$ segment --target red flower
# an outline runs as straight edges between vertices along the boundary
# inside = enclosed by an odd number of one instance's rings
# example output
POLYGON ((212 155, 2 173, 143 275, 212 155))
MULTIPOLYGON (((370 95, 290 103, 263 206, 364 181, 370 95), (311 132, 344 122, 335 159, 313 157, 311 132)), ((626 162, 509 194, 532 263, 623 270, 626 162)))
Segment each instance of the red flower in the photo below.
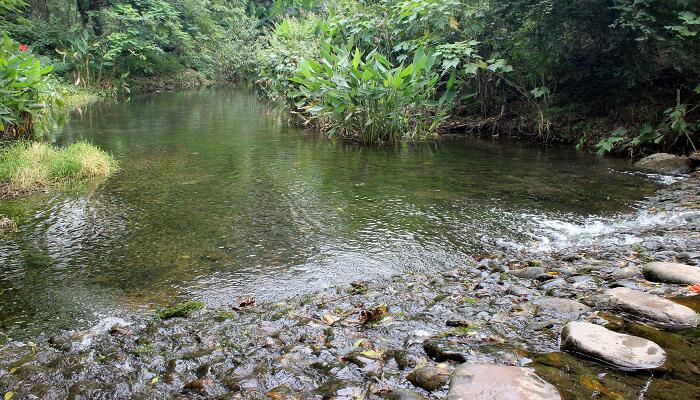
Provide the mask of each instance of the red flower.
POLYGON ((24 44, 20 44, 19 47, 19 51, 20 51, 24 52, 29 50, 29 47, 28 46, 24 44))

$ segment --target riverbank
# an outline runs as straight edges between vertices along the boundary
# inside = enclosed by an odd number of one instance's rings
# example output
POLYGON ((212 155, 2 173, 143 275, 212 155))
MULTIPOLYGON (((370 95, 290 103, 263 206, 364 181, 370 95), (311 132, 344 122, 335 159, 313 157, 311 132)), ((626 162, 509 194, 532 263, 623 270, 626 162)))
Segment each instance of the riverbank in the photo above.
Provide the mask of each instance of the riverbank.
POLYGON ((258 304, 242 296, 232 308, 194 311, 186 318, 117 320, 108 318, 90 331, 71 332, 52 337, 47 343, 11 342, 0 351, 0 378, 6 391, 12 391, 15 397, 64 398, 269 398, 445 398, 451 374, 463 362, 532 367, 537 375, 556 388, 564 399, 589 398, 594 395, 614 399, 680 399, 700 396, 698 380, 700 329, 655 328, 642 324, 633 311, 622 312, 600 298, 606 288, 622 287, 666 297, 700 311, 700 303, 684 285, 651 282, 642 276, 642 267, 651 261, 677 261, 700 266, 700 178, 688 178, 663 189, 640 206, 633 231, 616 230, 596 240, 549 248, 486 248, 463 267, 445 272, 437 265, 433 274, 401 274, 380 282, 359 282, 276 304, 258 304), (655 341, 665 352, 668 360, 651 371, 628 372, 580 357, 576 353, 559 351, 560 333, 570 319, 605 324, 608 329, 655 341), (660 229, 656 219, 677 221, 671 228, 660 229))

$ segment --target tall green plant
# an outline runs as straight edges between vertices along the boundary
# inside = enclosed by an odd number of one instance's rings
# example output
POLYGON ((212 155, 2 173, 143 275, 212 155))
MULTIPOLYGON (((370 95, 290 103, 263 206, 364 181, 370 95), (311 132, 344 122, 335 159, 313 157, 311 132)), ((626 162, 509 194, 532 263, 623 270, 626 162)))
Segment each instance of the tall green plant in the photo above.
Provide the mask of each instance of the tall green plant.
POLYGON ((307 60, 300 65, 297 75, 291 80, 299 85, 299 91, 294 94, 296 110, 329 135, 352 138, 364 143, 394 143, 404 139, 414 140, 427 138, 434 131, 443 116, 440 110, 440 101, 433 101, 439 76, 433 69, 436 57, 419 48, 410 64, 395 66, 376 50, 365 54, 351 42, 341 47, 326 44, 321 54, 321 61, 307 60))
POLYGON ((0 40, 0 133, 13 138, 31 136, 34 132, 35 122, 45 114, 52 106, 60 101, 60 97, 49 80, 49 73, 53 70, 51 66, 42 67, 41 63, 31 52, 27 46, 18 44, 10 39, 6 34, 0 40))

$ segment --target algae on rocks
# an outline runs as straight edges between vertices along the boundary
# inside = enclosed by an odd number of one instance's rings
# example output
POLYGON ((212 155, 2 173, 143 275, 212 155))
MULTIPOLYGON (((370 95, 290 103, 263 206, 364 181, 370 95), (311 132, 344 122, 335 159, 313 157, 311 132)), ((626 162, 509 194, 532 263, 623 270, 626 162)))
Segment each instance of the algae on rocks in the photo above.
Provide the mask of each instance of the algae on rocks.
POLYGON ((200 310, 204 308, 204 303, 200 301, 188 301, 171 307, 165 308, 157 312, 157 316, 161 319, 168 319, 180 317, 187 317, 194 311, 200 310))

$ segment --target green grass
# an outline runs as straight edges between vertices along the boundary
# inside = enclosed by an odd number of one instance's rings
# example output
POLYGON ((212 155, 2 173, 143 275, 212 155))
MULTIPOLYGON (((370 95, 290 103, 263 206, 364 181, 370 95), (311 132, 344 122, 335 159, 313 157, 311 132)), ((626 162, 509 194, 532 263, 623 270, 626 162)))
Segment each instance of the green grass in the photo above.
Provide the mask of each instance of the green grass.
POLYGON ((77 184, 96 178, 103 178, 112 174, 117 168, 117 164, 111 155, 86 142, 80 142, 61 148, 40 142, 26 142, 22 141, 10 144, 0 149, 0 181, 4 194, 13 194, 24 193, 64 185, 77 184))

